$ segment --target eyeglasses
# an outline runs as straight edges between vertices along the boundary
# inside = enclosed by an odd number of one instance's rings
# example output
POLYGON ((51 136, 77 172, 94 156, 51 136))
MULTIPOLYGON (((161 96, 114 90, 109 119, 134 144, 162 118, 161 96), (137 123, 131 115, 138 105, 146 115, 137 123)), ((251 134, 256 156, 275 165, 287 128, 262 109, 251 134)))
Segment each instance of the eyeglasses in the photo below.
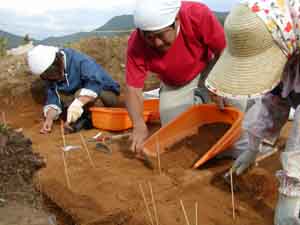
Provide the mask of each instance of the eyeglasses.
POLYGON ((171 31, 175 29, 175 21, 174 23, 167 27, 161 30, 157 31, 141 31, 145 40, 152 43, 153 42, 157 39, 164 41, 168 40, 168 39, 170 32, 171 31))

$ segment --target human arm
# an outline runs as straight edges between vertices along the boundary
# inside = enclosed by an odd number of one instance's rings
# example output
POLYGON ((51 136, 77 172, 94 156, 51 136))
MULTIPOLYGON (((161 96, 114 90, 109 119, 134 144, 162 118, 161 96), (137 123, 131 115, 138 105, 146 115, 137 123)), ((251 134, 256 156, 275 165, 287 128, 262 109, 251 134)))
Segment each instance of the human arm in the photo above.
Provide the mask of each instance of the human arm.
POLYGON ((68 109, 67 122, 68 124, 76 122, 79 119, 83 112, 83 106, 90 102, 93 102, 100 95, 103 90, 110 90, 118 94, 119 92, 119 85, 114 81, 112 79, 95 61, 87 57, 79 63, 80 67, 78 70, 78 79, 80 79, 80 84, 82 88, 79 94, 69 107, 68 109))
POLYGON ((241 174, 255 162, 256 157, 259 152, 259 146, 262 140, 270 137, 277 136, 280 132, 283 126, 287 122, 290 107, 286 99, 283 99, 279 96, 269 93, 264 95, 261 100, 257 101, 248 111, 245 116, 243 123, 243 128, 248 135, 248 149, 241 154, 236 160, 232 168, 235 171, 237 175, 241 174))
POLYGON ((133 129, 131 150, 137 152, 141 152, 143 143, 148 136, 149 132, 143 118, 143 97, 142 92, 147 73, 146 65, 144 55, 139 44, 137 31, 130 36, 128 43, 128 47, 126 59, 126 84, 125 101, 128 112, 131 119, 133 123, 133 129))
POLYGON ((135 88, 128 85, 127 85, 126 89, 125 98, 126 106, 129 113, 129 115, 133 123, 133 127, 132 140, 131 150, 135 152, 141 152, 143 147, 142 145, 145 140, 148 136, 149 132, 143 117, 143 102, 142 89, 140 88, 135 88))
POLYGON ((56 92, 55 89, 55 87, 48 84, 47 89, 47 98, 46 103, 43 109, 44 116, 45 120, 44 121, 41 130, 40 128, 40 133, 45 134, 50 133, 52 129, 53 121, 57 119, 62 111, 61 108, 61 103, 59 97, 56 92))

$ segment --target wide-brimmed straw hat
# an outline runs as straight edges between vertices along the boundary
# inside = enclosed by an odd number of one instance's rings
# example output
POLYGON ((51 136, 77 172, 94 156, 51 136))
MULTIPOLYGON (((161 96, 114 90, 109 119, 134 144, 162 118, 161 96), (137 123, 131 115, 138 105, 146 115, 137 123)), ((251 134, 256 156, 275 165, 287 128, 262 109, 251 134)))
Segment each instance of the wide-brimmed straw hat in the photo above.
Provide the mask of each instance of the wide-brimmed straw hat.
POLYGON ((227 46, 216 64, 210 73, 205 83, 208 89, 220 96, 232 98, 250 98, 259 96, 271 90, 280 82, 283 70, 287 61, 287 57, 273 40, 272 35, 268 30, 266 24, 254 13, 245 5, 239 4, 231 11, 226 20, 224 26, 227 42, 227 46))

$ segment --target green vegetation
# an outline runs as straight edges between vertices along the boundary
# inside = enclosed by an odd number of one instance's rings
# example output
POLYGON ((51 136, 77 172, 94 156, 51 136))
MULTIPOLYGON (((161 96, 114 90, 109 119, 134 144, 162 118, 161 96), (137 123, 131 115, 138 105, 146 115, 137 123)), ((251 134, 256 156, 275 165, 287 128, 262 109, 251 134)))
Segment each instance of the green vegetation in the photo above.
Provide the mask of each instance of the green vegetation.
POLYGON ((8 128, 6 124, 0 123, 0 134, 7 134, 9 129, 8 128))
POLYGON ((0 37, 0 57, 2 57, 6 55, 7 45, 7 39, 3 37, 0 37))

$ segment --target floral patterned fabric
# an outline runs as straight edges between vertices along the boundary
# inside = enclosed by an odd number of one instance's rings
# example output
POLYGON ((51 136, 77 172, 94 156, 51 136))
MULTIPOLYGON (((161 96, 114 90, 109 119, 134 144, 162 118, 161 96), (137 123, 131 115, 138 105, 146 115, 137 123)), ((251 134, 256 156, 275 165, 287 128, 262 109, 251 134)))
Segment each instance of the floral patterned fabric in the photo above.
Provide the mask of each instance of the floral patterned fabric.
POLYGON ((267 27, 272 34, 273 38, 287 56, 290 57, 300 48, 300 39, 299 41, 300 33, 300 0, 247 0, 246 3, 250 9, 260 17, 265 23, 267 27))
POLYGON ((254 121, 248 118, 254 118, 254 113, 248 112, 244 123, 249 125, 245 128, 248 132, 261 137, 267 137, 279 133, 287 118, 290 107, 297 107, 293 127, 289 136, 286 148, 284 153, 282 153, 281 159, 283 170, 276 172, 280 183, 279 192, 286 195, 293 196, 300 196, 300 186, 299 163, 295 163, 295 158, 300 158, 300 132, 298 128, 300 117, 299 97, 300 89, 300 70, 299 72, 300 58, 299 52, 300 46, 300 0, 248 0, 243 2, 264 21, 274 40, 289 60, 282 75, 282 90, 276 94, 266 94, 262 99, 262 105, 257 104, 251 109, 258 112, 257 119, 254 121), (296 98, 291 98, 291 93, 295 94, 296 98))

